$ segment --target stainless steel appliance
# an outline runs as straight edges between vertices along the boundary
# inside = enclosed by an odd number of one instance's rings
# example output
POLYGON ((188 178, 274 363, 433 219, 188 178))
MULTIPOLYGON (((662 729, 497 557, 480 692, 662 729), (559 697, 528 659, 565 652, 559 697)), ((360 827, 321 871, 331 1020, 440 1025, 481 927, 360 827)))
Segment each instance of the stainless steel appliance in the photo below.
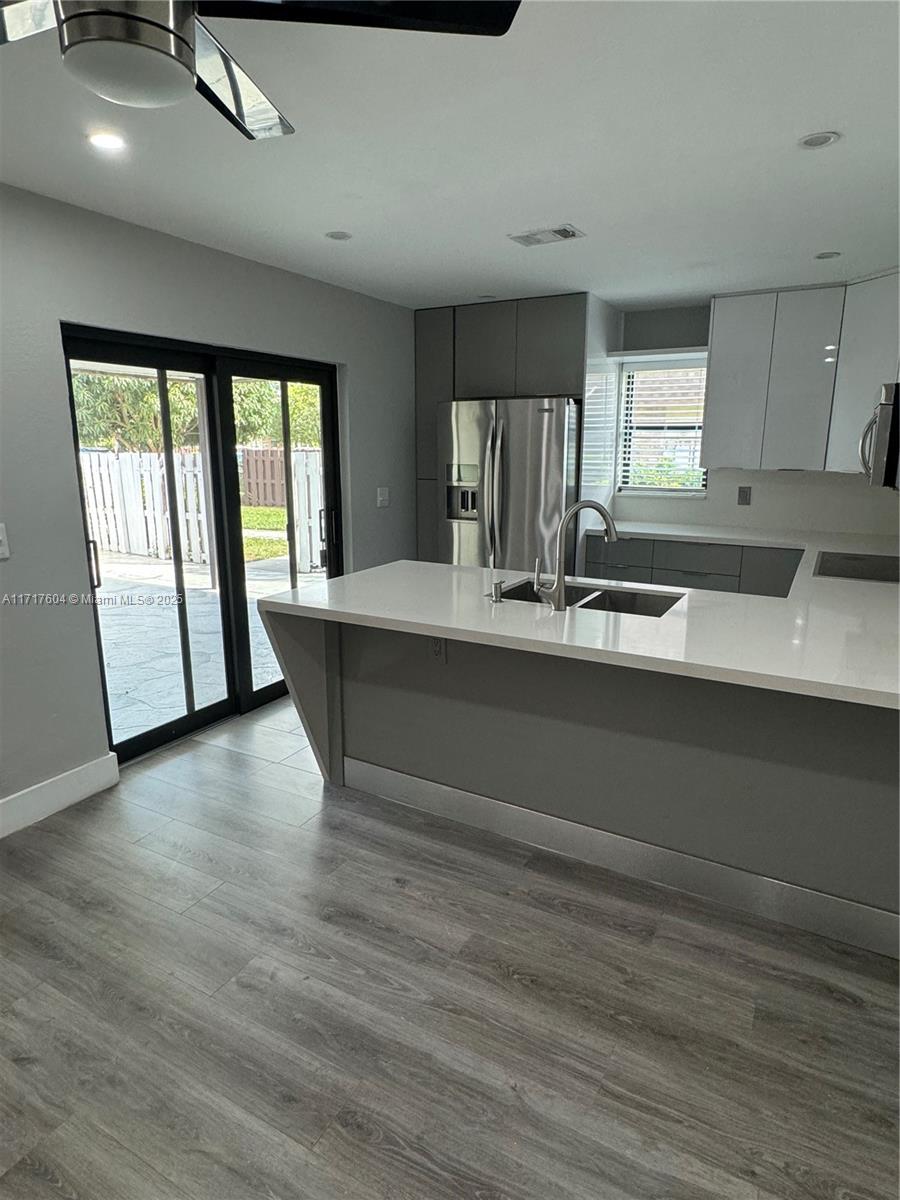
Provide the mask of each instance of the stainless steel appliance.
MULTIPOLYGON (((577 498, 581 400, 568 397, 469 400, 460 400, 439 404, 438 429, 439 510, 438 555, 441 562, 531 571, 539 554, 543 569, 551 570, 555 559, 555 535, 564 512, 577 498)), ((574 529, 570 540, 569 563, 574 561, 574 529)))
POLYGON ((898 459, 900 455, 900 383, 883 384, 873 415, 865 425, 859 444, 859 455, 862 468, 871 486, 898 488, 898 459))

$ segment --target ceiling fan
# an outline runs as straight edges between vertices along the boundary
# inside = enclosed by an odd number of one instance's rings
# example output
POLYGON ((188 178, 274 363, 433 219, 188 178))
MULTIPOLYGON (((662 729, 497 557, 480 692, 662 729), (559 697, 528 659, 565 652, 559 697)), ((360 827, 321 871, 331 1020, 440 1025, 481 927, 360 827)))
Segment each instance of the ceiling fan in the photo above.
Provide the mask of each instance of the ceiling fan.
POLYGON ((199 18, 220 17, 347 25, 501 37, 510 28, 521 0, 462 0, 458 2, 422 2, 411 0, 104 0, 0 0, 0 45, 56 28, 65 67, 73 77, 103 98, 126 106, 152 108, 175 104, 195 89, 250 140, 293 134, 294 128, 256 85, 199 18))

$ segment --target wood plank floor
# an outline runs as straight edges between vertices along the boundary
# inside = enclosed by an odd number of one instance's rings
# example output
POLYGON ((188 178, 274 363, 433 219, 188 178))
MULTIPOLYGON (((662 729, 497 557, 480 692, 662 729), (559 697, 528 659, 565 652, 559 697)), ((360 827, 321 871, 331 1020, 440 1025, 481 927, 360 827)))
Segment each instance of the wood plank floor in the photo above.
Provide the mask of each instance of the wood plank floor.
POLYGON ((460 1200, 897 1200, 897 977, 891 961, 566 860, 322 782, 313 769, 294 711, 281 701, 127 768, 119 786, 0 842, 0 1196, 5 1200, 460 1200))

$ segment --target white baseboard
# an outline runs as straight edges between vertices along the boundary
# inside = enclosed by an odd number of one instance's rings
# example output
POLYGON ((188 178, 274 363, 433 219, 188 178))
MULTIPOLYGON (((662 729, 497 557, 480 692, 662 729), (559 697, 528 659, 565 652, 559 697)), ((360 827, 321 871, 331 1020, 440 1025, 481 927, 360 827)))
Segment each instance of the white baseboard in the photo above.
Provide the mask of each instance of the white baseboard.
POLYGON ((896 958, 900 920, 897 914, 651 844, 416 777, 345 756, 345 782, 347 786, 600 867, 717 901, 730 907, 896 958))
POLYGON ((0 839, 7 836, 117 783, 119 778, 118 761, 115 753, 108 753, 71 770, 0 799, 0 839))

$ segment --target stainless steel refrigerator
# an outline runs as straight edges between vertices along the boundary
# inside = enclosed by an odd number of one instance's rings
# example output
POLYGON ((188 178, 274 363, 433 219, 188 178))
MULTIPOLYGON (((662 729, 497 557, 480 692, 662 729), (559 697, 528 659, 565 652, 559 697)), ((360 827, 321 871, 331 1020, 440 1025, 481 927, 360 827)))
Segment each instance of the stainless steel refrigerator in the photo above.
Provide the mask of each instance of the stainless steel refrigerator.
MULTIPOLYGON (((439 404, 438 423, 438 557, 441 562, 531 571, 538 555, 544 571, 554 570, 556 533, 565 508, 577 499, 581 403, 573 397, 461 400, 439 404)), ((573 529, 569 570, 574 556, 574 533, 573 529)))

